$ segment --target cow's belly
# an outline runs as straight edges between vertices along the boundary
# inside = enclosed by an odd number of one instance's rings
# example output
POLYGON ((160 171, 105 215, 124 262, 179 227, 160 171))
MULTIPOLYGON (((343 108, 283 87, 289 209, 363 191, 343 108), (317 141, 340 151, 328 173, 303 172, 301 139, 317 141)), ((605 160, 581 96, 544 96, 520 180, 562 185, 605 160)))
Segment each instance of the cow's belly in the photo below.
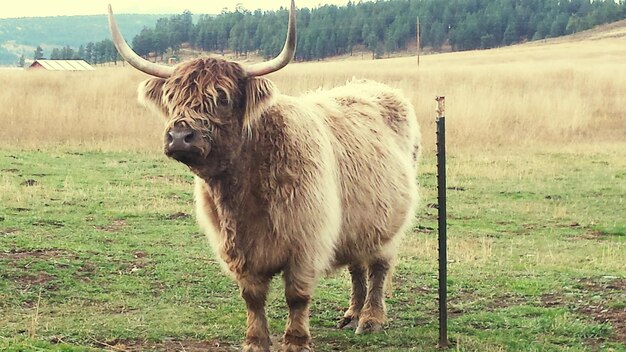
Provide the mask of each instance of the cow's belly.
POLYGON ((356 170, 357 177, 343 177, 342 192, 342 206, 344 210, 342 218, 341 236, 335 251, 335 266, 340 266, 358 262, 365 262, 376 257, 384 256, 390 259, 395 255, 397 245, 402 235, 411 224, 414 217, 418 194, 415 173, 410 155, 403 155, 392 152, 382 152, 377 158, 356 160, 344 160, 342 168, 344 172, 356 170))

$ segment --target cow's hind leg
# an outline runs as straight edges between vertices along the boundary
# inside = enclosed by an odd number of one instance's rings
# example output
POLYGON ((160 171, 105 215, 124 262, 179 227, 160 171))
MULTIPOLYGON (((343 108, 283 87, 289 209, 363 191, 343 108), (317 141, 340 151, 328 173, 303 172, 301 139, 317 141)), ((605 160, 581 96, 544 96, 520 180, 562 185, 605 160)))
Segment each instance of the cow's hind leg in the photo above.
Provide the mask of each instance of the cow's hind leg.
POLYGON ((369 285, 366 300, 360 315, 356 334, 381 331, 386 318, 384 299, 384 292, 385 280, 390 270, 391 265, 389 260, 384 258, 378 258, 368 264, 369 285))
POLYGON ((243 352, 269 352, 271 343, 265 311, 265 306, 267 294, 269 288, 270 278, 263 278, 261 279, 240 281, 241 294, 246 303, 247 311, 247 326, 246 339, 243 348, 243 352))
POLYGON ((311 275, 312 270, 294 270, 290 268, 284 271, 283 275, 285 286, 285 296, 289 311, 288 319, 284 336, 283 345, 283 351, 288 352, 307 352, 312 350, 309 344, 311 339, 309 328, 309 307, 314 286, 316 279, 314 275, 311 275))
POLYGON ((351 265, 350 265, 348 269, 350 273, 352 282, 352 290, 350 302, 350 306, 336 326, 339 328, 346 328, 355 329, 358 324, 360 314, 366 299, 367 291, 366 267, 360 263, 356 263, 351 265))

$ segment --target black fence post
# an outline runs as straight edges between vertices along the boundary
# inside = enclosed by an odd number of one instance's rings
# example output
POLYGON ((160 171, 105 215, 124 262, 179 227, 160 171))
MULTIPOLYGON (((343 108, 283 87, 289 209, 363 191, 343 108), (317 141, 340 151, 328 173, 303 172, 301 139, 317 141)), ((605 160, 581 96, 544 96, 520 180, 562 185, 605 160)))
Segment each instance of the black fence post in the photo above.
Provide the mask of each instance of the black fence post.
POLYGON ((438 243, 439 265, 439 348, 448 348, 447 327, 447 225, 446 202, 446 164, 445 141, 445 97, 439 95, 436 99, 438 104, 436 124, 437 128, 437 170, 438 192, 438 243))

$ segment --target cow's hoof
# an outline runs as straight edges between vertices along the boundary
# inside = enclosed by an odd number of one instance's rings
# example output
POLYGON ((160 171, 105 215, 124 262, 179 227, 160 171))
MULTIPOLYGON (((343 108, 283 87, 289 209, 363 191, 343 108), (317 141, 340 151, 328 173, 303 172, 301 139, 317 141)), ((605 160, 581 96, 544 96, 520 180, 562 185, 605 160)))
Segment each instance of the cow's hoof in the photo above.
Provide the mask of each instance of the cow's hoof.
POLYGON ((253 343, 245 343, 243 346, 243 352, 270 352, 270 348, 269 345, 265 346, 263 346, 253 343))
POLYGON ((309 345, 310 340, 310 336, 307 334, 300 335, 296 335, 291 332, 286 332, 283 338, 283 342, 282 349, 283 352, 312 352, 313 350, 309 345))
POLYGON ((348 317, 344 317, 337 323, 336 327, 340 329, 353 329, 357 328, 358 322, 358 317, 350 316, 346 316, 348 317))
POLYGON ((300 345, 286 344, 284 345, 283 346, 283 352, 313 352, 313 349, 308 345, 300 345))
POLYGON ((372 333, 381 332, 383 329, 383 325, 379 322, 368 320, 358 325, 357 329, 356 330, 356 334, 361 334, 372 333))

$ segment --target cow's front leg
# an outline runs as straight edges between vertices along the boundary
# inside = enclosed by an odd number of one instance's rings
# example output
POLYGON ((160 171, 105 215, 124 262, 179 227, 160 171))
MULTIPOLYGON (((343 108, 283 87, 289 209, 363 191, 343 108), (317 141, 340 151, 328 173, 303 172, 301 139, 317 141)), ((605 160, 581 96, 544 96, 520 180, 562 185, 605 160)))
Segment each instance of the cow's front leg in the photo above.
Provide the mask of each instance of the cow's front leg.
POLYGON ((271 343, 269 335, 267 320, 264 309, 270 281, 270 278, 257 278, 253 280, 243 280, 239 282, 241 289, 241 294, 246 303, 247 311, 247 328, 246 339, 243 348, 243 352, 269 352, 271 343))
POLYGON ((283 276, 285 284, 285 292, 286 300, 289 310, 288 319, 284 336, 283 347, 283 351, 288 352, 307 352, 312 350, 309 344, 311 339, 309 328, 309 307, 312 293, 316 278, 310 271, 298 270, 296 271, 289 269, 284 272, 283 276))

